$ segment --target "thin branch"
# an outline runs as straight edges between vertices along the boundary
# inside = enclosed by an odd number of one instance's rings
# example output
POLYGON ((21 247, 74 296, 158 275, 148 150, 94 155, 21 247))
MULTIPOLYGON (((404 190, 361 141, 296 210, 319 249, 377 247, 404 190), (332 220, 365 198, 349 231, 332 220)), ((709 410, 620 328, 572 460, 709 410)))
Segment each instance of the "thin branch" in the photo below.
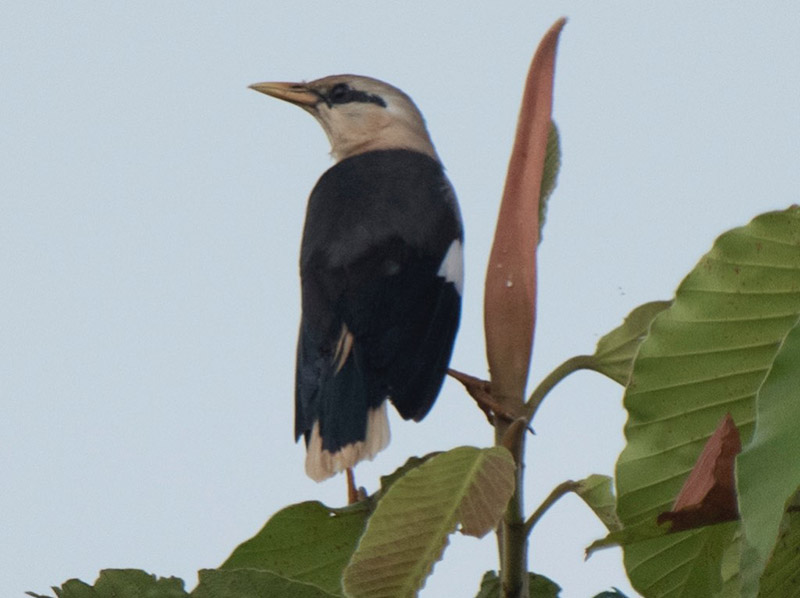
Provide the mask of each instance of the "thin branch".
POLYGON ((593 369, 595 358, 591 355, 578 355, 567 360, 557 367, 544 379, 541 382, 533 392, 525 405, 525 416, 528 423, 531 422, 538 408, 546 396, 556 385, 570 374, 581 369, 593 369))
POLYGON ((475 401, 479 407, 484 413, 491 424, 494 425, 494 417, 497 416, 511 423, 523 415, 513 413, 506 409, 504 406, 494 399, 491 393, 491 383, 487 381, 450 368, 446 373, 463 384, 468 393, 475 401))
POLYGON ((526 521, 524 525, 525 535, 529 535, 532 529, 545 513, 561 498, 570 492, 574 492, 580 487, 580 483, 571 480, 567 480, 557 486, 536 510, 526 521))

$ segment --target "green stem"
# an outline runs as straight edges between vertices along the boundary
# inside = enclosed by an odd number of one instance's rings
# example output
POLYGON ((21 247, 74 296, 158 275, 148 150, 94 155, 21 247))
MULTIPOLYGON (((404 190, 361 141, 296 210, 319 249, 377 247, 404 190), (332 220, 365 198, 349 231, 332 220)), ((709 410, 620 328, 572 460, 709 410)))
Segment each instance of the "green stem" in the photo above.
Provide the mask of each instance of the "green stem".
POLYGON ((527 539, 525 530, 523 488, 524 456, 526 428, 518 425, 511 429, 511 435, 517 436, 512 439, 507 438, 507 433, 511 427, 508 422, 496 422, 496 444, 509 447, 516 464, 515 479, 515 488, 497 532, 500 552, 501 597, 506 598, 521 598, 529 595, 527 569, 527 539))
POLYGON ((578 355, 567 360, 557 367, 546 377, 542 381, 533 392, 525 405, 525 412, 526 422, 530 423, 543 400, 548 393, 562 380, 571 373, 581 369, 593 369, 595 361, 595 357, 591 355, 578 355))
MULTIPOLYGON (((571 487, 556 495, 552 494, 526 522, 524 515, 523 482, 526 425, 519 425, 519 419, 516 423, 497 418, 495 425, 495 443, 509 448, 516 464, 515 491, 511 498, 502 521, 497 531, 500 561, 501 594, 503 598, 521 598, 529 595, 527 568, 528 537, 530 530, 547 509, 565 493, 575 489, 571 487)), ((514 404, 524 408, 525 420, 526 424, 530 423, 543 399, 555 385, 572 372, 581 369, 591 368, 594 363, 594 356, 576 356, 564 362, 542 381, 532 394, 527 403, 523 404, 522 397, 507 397, 499 402, 503 405, 514 404)))
POLYGON ((532 529, 541 518, 557 501, 568 493, 576 491, 581 485, 577 482, 569 480, 558 485, 548 496, 524 524, 524 529, 526 537, 529 535, 532 529))

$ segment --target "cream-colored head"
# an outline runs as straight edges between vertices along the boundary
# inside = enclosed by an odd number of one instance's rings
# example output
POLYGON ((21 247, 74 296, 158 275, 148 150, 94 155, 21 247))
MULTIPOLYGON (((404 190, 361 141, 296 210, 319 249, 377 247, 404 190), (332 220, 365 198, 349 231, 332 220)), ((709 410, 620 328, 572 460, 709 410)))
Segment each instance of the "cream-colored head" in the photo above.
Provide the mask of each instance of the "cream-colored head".
POLYGON ((252 89, 297 105, 312 114, 323 127, 331 143, 331 154, 337 161, 364 152, 383 149, 408 149, 418 151, 438 159, 421 114, 411 99, 399 89, 376 79, 353 75, 335 75, 305 83, 286 83, 270 82, 251 85, 252 89))

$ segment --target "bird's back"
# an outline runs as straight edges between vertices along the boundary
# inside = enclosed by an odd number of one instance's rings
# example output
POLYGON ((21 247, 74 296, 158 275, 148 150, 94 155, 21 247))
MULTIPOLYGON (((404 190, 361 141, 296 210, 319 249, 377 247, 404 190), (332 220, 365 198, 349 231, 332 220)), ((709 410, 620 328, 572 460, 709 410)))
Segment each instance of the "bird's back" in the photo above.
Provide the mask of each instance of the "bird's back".
POLYGON ((427 155, 410 150, 383 150, 358 154, 336 164, 321 176, 309 199, 301 253, 302 306, 303 313, 298 344, 295 435, 304 435, 309 448, 324 452, 321 468, 334 468, 313 476, 323 478, 374 454, 388 442, 388 430, 377 430, 388 397, 405 419, 421 420, 428 412, 440 389, 452 350, 460 314, 462 228, 455 196, 439 162, 427 155))

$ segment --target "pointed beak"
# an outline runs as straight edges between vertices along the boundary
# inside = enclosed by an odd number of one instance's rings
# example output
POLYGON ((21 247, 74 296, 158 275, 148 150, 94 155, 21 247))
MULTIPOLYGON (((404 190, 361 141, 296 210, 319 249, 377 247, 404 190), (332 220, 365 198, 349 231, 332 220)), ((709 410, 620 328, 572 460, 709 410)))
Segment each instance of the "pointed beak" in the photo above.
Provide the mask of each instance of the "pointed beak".
POLYGON ((281 82, 263 82, 250 85, 249 88, 273 97, 286 101, 304 108, 309 108, 315 106, 320 100, 319 96, 304 84, 281 82))

